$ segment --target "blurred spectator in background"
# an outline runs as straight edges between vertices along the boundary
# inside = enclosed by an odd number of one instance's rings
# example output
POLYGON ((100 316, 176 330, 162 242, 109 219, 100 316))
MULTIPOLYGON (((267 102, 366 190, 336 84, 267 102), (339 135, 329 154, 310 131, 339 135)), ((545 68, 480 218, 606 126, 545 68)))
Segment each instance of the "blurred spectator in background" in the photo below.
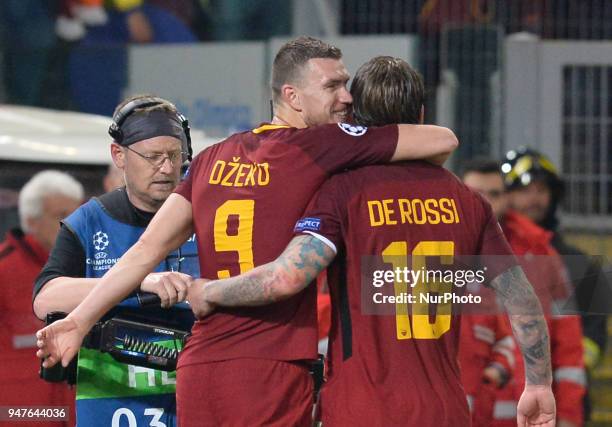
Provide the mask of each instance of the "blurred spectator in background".
POLYGON ((426 32, 443 30, 444 26, 456 26, 470 24, 502 25, 508 33, 526 31, 542 35, 547 11, 550 14, 552 0, 523 0, 508 2, 501 2, 497 0, 428 0, 424 2, 420 11, 419 18, 422 27, 426 32))
POLYGON ((123 171, 117 167, 114 163, 109 164, 107 172, 103 179, 103 184, 104 192, 106 193, 121 187, 125 186, 124 177, 123 171))
MULTIPOLYGON (((47 170, 37 174, 24 186, 19 195, 19 212, 21 228, 9 231, 0 246, 0 333, 0 376, 2 383, 0 390, 0 406, 48 405, 63 406, 74 406, 74 393, 65 383, 53 384, 44 382, 38 376, 40 362, 35 355, 36 341, 35 332, 42 327, 42 322, 37 319, 32 312, 32 287, 34 280, 45 263, 59 229, 59 222, 79 206, 83 200, 84 192, 82 185, 69 175, 53 170, 47 170)), ((36 427, 59 426, 57 422, 50 423, 34 422, 36 427)), ((74 421, 74 410, 70 411, 74 421)), ((65 426, 71 425, 66 421, 65 426)), ((28 423, 19 423, 24 426, 28 423)))
POLYGON ((435 32, 443 30, 445 26, 457 26, 476 23, 481 24, 494 22, 496 17, 496 0, 429 0, 424 1, 419 13, 419 19, 422 29, 428 32, 435 32))
POLYGON ((127 44, 132 43, 190 43, 198 40, 187 24, 172 12, 176 6, 170 6, 175 2, 165 1, 166 7, 158 6, 156 1, 130 0, 112 0, 107 10, 108 22, 104 25, 87 28, 87 33, 72 51, 69 62, 69 78, 72 97, 79 111, 110 116, 122 97, 122 91, 127 85, 127 44))
POLYGON ((3 52, 3 79, 8 103, 28 105, 40 105, 41 99, 41 92, 48 68, 49 56, 56 43, 53 26, 54 14, 52 3, 46 0, 1 0, 0 5, 0 47, 3 52))
POLYGON ((59 13, 56 19, 55 26, 56 34, 61 38, 67 41, 75 41, 81 39, 86 33, 86 26, 104 25, 107 21, 107 15, 104 8, 104 0, 60 0, 59 9, 59 13))
POLYGON ((192 34, 192 26, 202 8, 200 0, 110 0, 106 2, 102 0, 59 0, 59 9, 56 24, 56 30, 59 36, 68 41, 74 41, 79 40, 87 34, 87 27, 105 26, 109 24, 106 29, 100 32, 111 41, 143 43, 172 41, 176 42, 185 41, 193 41, 192 34), (117 30, 117 25, 126 27, 124 31, 109 35, 107 30, 117 30), (155 36, 155 28, 159 34, 155 36))
MULTIPOLYGON (((538 226, 527 217, 509 209, 509 196, 506 190, 499 163, 493 160, 477 158, 466 164, 463 173, 463 180, 466 185, 478 192, 489 202, 502 227, 505 235, 540 300, 546 316, 550 333, 551 357, 553 376, 553 391, 555 395, 557 410, 557 426, 570 427, 581 426, 583 421, 583 407, 576 403, 581 401, 585 393, 586 377, 584 370, 581 323, 579 316, 555 316, 553 312, 556 303, 569 297, 563 263, 555 249, 551 245, 551 233, 538 226)), ((520 353, 515 352, 516 367, 513 376, 515 380, 498 392, 493 414, 495 427, 505 427, 516 426, 516 403, 523 388, 524 374, 524 364, 520 353)))
MULTIPOLYGON (((494 314, 504 309, 492 307, 488 314, 461 314, 461 323, 458 358, 461 369, 461 381, 466 393, 472 421, 472 427, 488 427, 492 424, 495 404, 496 390, 505 386, 511 378, 514 369, 516 348, 507 316, 502 314, 494 314)), ((485 297, 482 301, 495 301, 495 296, 485 297)), ((481 289, 470 289, 470 293, 475 294, 481 293, 481 289)))
MULTIPOLYGON (((563 196, 564 186, 555 167, 550 160, 540 153, 525 147, 507 152, 502 170, 505 174, 505 182, 509 189, 509 198, 511 207, 526 216, 542 227, 552 232, 551 244, 562 257, 573 287, 574 299, 582 321, 584 354, 584 362, 587 369, 591 370, 595 367, 601 356, 605 351, 607 335, 606 322, 612 297, 609 292, 609 284, 602 270, 601 262, 589 256, 577 248, 566 243, 558 228, 557 210, 563 196)), ((591 406, 587 394, 585 398, 585 417, 588 421, 591 406)))
POLYGON ((211 0, 214 23, 214 40, 264 40, 276 36, 287 36, 291 34, 292 11, 291 2, 284 0, 261 0, 257 1, 247 0, 211 0))

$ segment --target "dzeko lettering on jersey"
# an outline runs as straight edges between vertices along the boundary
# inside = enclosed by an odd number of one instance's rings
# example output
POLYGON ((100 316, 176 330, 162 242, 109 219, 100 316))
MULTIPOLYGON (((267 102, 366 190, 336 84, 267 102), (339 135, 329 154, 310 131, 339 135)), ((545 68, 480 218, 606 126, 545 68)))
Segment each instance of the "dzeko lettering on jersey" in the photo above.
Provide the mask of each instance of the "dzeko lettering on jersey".
POLYGON ((368 213, 371 227, 376 227, 385 225, 414 224, 420 225, 425 224, 456 224, 460 223, 460 219, 454 199, 450 198, 430 199, 412 199, 403 198, 397 199, 369 200, 367 204, 368 208, 368 213))
POLYGON ((230 187, 244 187, 267 186, 270 181, 270 172, 269 163, 240 163, 240 157, 233 157, 231 161, 217 160, 212 169, 208 183, 212 185, 218 185, 230 187))

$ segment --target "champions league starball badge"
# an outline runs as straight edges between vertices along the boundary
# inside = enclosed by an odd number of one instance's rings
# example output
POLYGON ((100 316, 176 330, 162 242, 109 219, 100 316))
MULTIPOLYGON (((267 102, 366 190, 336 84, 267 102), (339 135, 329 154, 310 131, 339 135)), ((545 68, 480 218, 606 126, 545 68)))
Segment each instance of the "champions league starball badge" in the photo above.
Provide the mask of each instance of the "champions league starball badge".
POLYGON ((362 126, 358 125, 354 125, 346 123, 338 123, 338 125, 342 131, 352 136, 360 136, 364 135, 367 131, 367 127, 362 126))
POLYGON ((107 234, 101 231, 97 231, 93 236, 93 240, 94 248, 99 251, 103 251, 109 244, 109 239, 107 234))

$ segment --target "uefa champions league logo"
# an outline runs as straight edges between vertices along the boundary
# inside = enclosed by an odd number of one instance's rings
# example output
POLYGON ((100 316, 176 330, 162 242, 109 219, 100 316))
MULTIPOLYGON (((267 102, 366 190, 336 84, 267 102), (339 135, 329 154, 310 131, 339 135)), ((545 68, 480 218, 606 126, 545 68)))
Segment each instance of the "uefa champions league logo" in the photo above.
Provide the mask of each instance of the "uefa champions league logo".
POLYGON ((112 268, 113 265, 117 263, 118 258, 109 257, 109 254, 104 250, 108 248, 110 241, 108 235, 100 230, 93 234, 92 241, 95 252, 91 258, 89 256, 86 260, 86 264, 95 271, 99 271, 102 272, 112 268))
POLYGON ((358 125, 353 125, 346 123, 338 123, 339 128, 346 133, 352 136, 360 136, 364 135, 367 131, 367 127, 362 126, 358 125))
POLYGON ((93 240, 94 248, 98 251, 102 251, 108 247, 109 243, 109 239, 107 234, 101 231, 97 231, 93 236, 93 240))

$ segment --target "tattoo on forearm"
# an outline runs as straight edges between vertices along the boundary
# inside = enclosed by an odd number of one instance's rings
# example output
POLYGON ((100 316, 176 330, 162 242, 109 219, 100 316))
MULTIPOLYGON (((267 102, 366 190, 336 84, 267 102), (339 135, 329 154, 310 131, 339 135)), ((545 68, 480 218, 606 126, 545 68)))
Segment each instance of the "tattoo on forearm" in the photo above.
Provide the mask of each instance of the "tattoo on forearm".
POLYGON ((252 305, 263 305, 274 301, 274 295, 270 288, 271 281, 267 278, 271 276, 267 271, 258 272, 244 276, 238 276, 234 278, 221 280, 209 286, 215 287, 215 290, 213 302, 220 305, 229 306, 252 305))
POLYGON ((331 249, 320 240, 310 235, 303 235, 293 239, 285 250, 277 260, 254 269, 242 275, 213 282, 207 285, 207 299, 212 303, 224 306, 253 306, 269 304, 288 297, 302 289, 316 277, 333 259, 335 255, 331 249))
POLYGON ((531 285, 520 267, 515 266, 500 275, 491 282, 491 287, 496 290, 508 313, 514 334, 525 360, 526 383, 531 384, 550 384, 552 380, 550 353, 550 345, 547 325, 538 299, 531 285))

